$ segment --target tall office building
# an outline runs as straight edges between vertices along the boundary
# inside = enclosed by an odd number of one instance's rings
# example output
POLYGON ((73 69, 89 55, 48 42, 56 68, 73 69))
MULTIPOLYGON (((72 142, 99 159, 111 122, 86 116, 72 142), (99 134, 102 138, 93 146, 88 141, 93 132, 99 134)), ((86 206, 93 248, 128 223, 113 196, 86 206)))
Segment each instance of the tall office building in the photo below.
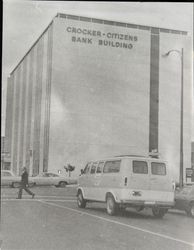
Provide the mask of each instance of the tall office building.
POLYGON ((57 14, 50 24, 21 60, 11 73, 8 82, 6 133, 11 153, 11 169, 18 174, 22 166, 26 165, 33 175, 47 170, 59 169, 68 163, 76 166, 75 175, 87 160, 116 155, 131 154, 146 155, 153 150, 158 151, 160 156, 168 161, 175 179, 179 179, 180 153, 180 141, 182 137, 184 168, 191 166, 191 142, 191 113, 192 91, 191 77, 192 75, 191 38, 187 32, 98 19, 64 14, 57 14))

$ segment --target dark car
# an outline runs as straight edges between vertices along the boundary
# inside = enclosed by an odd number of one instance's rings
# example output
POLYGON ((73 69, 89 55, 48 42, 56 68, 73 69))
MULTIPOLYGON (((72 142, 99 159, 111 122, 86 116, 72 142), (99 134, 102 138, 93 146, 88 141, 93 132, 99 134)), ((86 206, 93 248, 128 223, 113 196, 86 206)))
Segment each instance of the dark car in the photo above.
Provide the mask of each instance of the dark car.
POLYGON ((194 185, 188 185, 181 188, 177 188, 175 192, 175 209, 184 210, 187 214, 189 216, 194 217, 194 185))

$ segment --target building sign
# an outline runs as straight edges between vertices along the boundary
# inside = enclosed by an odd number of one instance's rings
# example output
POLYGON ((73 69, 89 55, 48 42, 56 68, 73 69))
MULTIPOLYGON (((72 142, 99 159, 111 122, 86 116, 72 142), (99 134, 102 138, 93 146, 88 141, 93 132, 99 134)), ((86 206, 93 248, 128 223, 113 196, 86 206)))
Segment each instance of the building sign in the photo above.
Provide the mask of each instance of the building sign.
POLYGON ((72 26, 68 26, 65 31, 70 35, 71 39, 72 42, 77 43, 81 43, 90 45, 95 44, 99 45, 97 46, 102 46, 115 48, 132 49, 133 49, 135 45, 138 41, 138 36, 130 34, 117 33, 113 32, 104 32, 100 30, 93 30, 85 28, 76 27, 72 26))

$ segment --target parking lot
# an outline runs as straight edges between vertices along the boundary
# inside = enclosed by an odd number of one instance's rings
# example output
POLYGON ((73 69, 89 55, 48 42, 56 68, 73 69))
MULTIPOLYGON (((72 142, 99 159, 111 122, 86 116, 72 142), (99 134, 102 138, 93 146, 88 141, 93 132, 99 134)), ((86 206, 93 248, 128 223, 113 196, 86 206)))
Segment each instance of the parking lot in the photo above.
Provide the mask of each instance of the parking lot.
POLYGON ((149 250, 162 249, 181 249, 194 249, 194 220, 188 217, 182 212, 171 210, 161 219, 154 218, 149 208, 138 213, 133 210, 129 210, 117 216, 108 216, 106 213, 106 208, 105 204, 93 203, 89 203, 85 209, 78 209, 76 201, 76 186, 70 186, 65 188, 47 187, 35 187, 31 189, 36 195, 34 200, 24 192, 22 201, 16 199, 18 190, 11 188, 2 188, 1 193, 1 215, 2 233, 1 238, 2 242, 1 249, 16 250, 14 249, 26 250, 31 249, 36 250, 41 249, 50 250, 78 249, 85 250, 92 249, 145 249, 149 250))

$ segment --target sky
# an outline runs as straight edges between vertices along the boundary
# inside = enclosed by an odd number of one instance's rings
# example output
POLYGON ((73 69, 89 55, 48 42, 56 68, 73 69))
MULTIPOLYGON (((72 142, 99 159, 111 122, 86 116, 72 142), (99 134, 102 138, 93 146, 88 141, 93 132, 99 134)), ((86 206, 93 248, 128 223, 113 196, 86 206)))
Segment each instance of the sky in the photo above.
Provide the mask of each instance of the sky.
MULTIPOLYGON (((145 25, 173 29, 184 30, 189 32, 189 34, 193 35, 193 3, 183 3, 141 2, 97 2, 75 1, 26 1, 22 0, 18 1, 14 0, 3 0, 3 46, 2 69, 2 128, 1 126, 2 136, 4 133, 5 107, 6 85, 7 77, 35 41, 57 13, 62 13, 78 15, 104 19, 145 25)), ((192 129, 192 140, 194 140, 194 123, 193 121, 192 129)), ((194 121, 194 110, 193 112, 193 119, 194 121)))

